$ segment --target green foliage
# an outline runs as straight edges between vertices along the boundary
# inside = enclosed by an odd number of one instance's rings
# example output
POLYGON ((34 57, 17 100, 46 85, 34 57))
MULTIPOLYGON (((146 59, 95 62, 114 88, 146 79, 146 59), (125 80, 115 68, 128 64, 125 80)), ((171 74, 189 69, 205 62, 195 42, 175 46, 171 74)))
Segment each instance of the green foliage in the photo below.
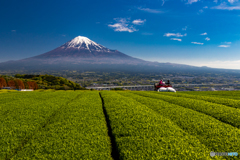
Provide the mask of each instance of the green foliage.
POLYGON ((107 133, 107 128, 104 115, 102 109, 102 103, 100 98, 98 92, 87 92, 83 94, 83 92, 67 92, 69 94, 76 98, 67 104, 62 103, 62 106, 56 111, 54 116, 50 116, 47 123, 44 127, 40 128, 38 132, 36 132, 25 146, 23 150, 13 157, 15 159, 83 159, 90 159, 107 160, 111 160, 111 149, 110 140, 107 133))
POLYGON ((175 97, 163 94, 159 92, 137 92, 137 94, 148 97, 152 97, 151 98, 163 100, 170 103, 178 105, 200 112, 204 113, 213 117, 221 121, 232 125, 232 126, 240 128, 240 110, 238 109, 219 104, 211 103, 212 102, 207 102, 203 100, 192 99, 188 98, 180 97, 175 97))
POLYGON ((39 90, 35 90, 35 92, 43 92, 47 90, 42 89, 37 89, 39 90))
POLYGON ((210 159, 209 154, 210 150, 200 143, 198 139, 192 136, 181 129, 176 125, 168 119, 150 109, 146 106, 132 99, 121 96, 115 92, 104 92, 100 92, 104 100, 104 106, 106 110, 112 130, 112 133, 115 137, 120 157, 119 159, 136 159, 140 160, 153 159, 187 159, 191 157, 191 159, 210 159))
MULTIPOLYGON (((176 97, 185 97, 193 99, 202 100, 214 103, 221 104, 232 107, 236 108, 240 108, 240 100, 237 100, 225 98, 212 97, 200 95, 195 95, 187 94, 179 92, 175 93, 160 93, 163 94, 176 97)), ((238 93, 240 93, 239 91, 238 93)))
POLYGON ((1 88, 0 93, 15 92, 19 92, 15 90, 2 89, 1 88))
POLYGON ((47 123, 49 117, 51 117, 60 107, 65 105, 69 101, 71 101, 75 96, 76 98, 76 94, 72 94, 61 92, 48 92, 50 93, 42 92, 19 92, 19 94, 10 95, 13 93, 3 94, 1 95, 0 100, 1 101, 0 110, 1 137, 0 144, 0 157, 6 157, 4 156, 10 157, 17 151, 22 149, 22 145, 23 141, 28 141, 29 139, 34 133, 39 131, 45 123, 47 123))
POLYGON ((183 93, 193 95, 199 95, 213 97, 223 98, 232 99, 240 100, 240 91, 201 91, 197 92, 180 92, 183 93))
POLYGON ((44 89, 48 89, 65 90, 82 90, 86 89, 80 86, 80 85, 66 79, 61 77, 58 77, 50 75, 23 75, 17 74, 16 73, 15 78, 20 78, 25 80, 27 79, 35 81, 38 84, 39 88, 44 89))
MULTIPOLYGON (((239 157, 220 157, 216 156, 212 158, 208 155, 211 151, 218 152, 238 152, 240 149, 240 112, 239 108, 229 107, 225 102, 233 103, 230 99, 222 97, 232 95, 231 91, 218 93, 213 96, 207 93, 203 96, 194 92, 187 92, 189 98, 185 97, 186 93, 168 93, 133 91, 124 92, 116 91, 103 91, 99 93, 98 91, 77 91, 69 90, 63 91, 39 89, 33 92, 9 92, 9 90, 0 90, 0 159, 112 159, 175 159, 179 160, 183 159, 239 159, 239 157), (111 149, 114 149, 112 155, 120 156, 116 158, 111 157, 111 149), (219 104, 222 99, 225 105, 219 104)), ((42 76, 36 76, 39 80, 46 81, 42 76)))
POLYGON ((177 105, 166 102, 162 100, 141 96, 140 97, 136 91, 134 95, 133 92, 120 92, 118 93, 124 96, 129 97, 145 105, 167 118, 168 118, 189 134, 194 136, 199 139, 199 141, 213 151, 218 152, 232 152, 232 150, 236 150, 236 151, 240 149, 240 134, 240 130, 230 125, 217 120, 214 118, 205 114, 177 105))

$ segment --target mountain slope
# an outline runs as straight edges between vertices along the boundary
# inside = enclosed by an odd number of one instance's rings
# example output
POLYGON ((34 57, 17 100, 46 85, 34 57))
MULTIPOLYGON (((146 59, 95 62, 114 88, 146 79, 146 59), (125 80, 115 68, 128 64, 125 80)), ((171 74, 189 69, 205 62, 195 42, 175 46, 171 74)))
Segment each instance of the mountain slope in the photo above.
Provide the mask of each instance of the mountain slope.
POLYGON ((184 65, 168 63, 162 63, 145 61, 140 59, 129 56, 116 50, 112 50, 105 47, 87 38, 88 37, 78 36, 57 48, 53 50, 43 54, 33 57, 16 61, 11 61, 0 63, 0 70, 4 70, 8 69, 13 70, 71 70, 69 69, 80 70, 82 69, 87 70, 110 70, 114 71, 119 70, 130 71, 144 71, 148 72, 153 71, 187 70, 195 70, 200 68, 198 67, 184 65))
POLYGON ((58 62, 62 61, 67 62, 67 61, 77 63, 88 63, 97 64, 105 62, 110 64, 115 63, 113 64, 120 63, 127 63, 131 61, 136 63, 138 60, 139 62, 138 63, 142 63, 145 61, 131 57, 116 50, 111 50, 93 41, 92 41, 86 37, 78 36, 57 48, 49 52, 30 58, 30 60, 33 59, 37 60, 38 59, 45 60, 49 59, 52 62, 58 62))

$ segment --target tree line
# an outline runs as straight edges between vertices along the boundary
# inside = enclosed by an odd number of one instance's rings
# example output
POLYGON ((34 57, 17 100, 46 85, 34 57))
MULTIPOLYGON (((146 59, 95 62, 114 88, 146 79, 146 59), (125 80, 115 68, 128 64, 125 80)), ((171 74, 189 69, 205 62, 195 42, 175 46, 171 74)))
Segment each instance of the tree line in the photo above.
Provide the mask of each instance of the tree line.
POLYGON ((27 80, 23 80, 15 78, 4 76, 5 77, 0 77, 0 89, 2 89, 4 87, 11 87, 13 89, 38 89, 38 86, 36 82, 34 81, 27 80))
POLYGON ((51 75, 30 75, 26 74, 20 75, 22 74, 17 74, 13 77, 0 75, 0 89, 2 89, 4 87, 10 87, 14 89, 46 89, 65 90, 84 90, 85 88, 80 86, 80 85, 71 81, 66 79, 67 78, 53 76, 51 75))
POLYGON ((31 75, 25 74, 23 75, 17 74, 16 73, 15 78, 24 79, 28 79, 34 81, 38 84, 38 88, 41 89, 47 89, 64 90, 84 90, 85 88, 80 86, 80 85, 71 81, 66 79, 66 78, 54 76, 52 75, 46 75, 48 74, 42 75, 31 75))

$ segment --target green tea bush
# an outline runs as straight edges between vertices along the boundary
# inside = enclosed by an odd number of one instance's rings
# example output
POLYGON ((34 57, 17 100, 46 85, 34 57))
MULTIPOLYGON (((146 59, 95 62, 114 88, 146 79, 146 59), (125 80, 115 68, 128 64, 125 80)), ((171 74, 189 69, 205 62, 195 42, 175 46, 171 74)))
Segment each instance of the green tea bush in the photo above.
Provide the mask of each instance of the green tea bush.
POLYGON ((119 94, 124 96, 129 97, 147 106, 157 112, 158 114, 170 119, 172 121, 189 134, 194 136, 199 139, 199 141, 213 151, 218 152, 229 152, 236 151, 240 150, 240 130, 230 125, 224 123, 212 117, 202 113, 177 105, 172 104, 164 101, 142 96, 128 92, 130 93, 119 92, 119 94))
MULTIPOLYGON (((104 114, 102 108, 102 103, 98 92, 78 92, 79 96, 66 105, 65 105, 56 113, 54 117, 51 117, 45 127, 44 127, 37 132, 33 136, 25 146, 23 150, 13 157, 13 159, 86 159, 111 160, 111 145, 104 114)), ((68 94, 73 94, 77 95, 76 92, 65 92, 68 94)))
POLYGON ((122 96, 115 92, 101 92, 104 102, 104 107, 106 111, 112 131, 112 133, 116 141, 118 151, 120 156, 119 159, 139 159, 137 160, 156 159, 210 159, 209 152, 210 154, 210 150, 204 145, 195 137, 190 135, 181 129, 171 121, 163 116, 150 109, 146 106, 130 98, 122 96))
POLYGON ((19 94, 7 94, 1 95, 0 100, 1 101, 0 108, 0 123, 1 127, 0 131, 1 135, 0 140, 0 158, 4 157, 11 158, 17 151, 21 150, 24 145, 31 137, 33 135, 45 124, 47 119, 53 115, 60 107, 65 105, 69 101, 78 95, 69 93, 61 92, 56 92, 58 93, 52 92, 47 93, 45 92, 27 92, 19 94))
POLYGON ((200 100, 182 97, 176 97, 170 96, 163 94, 158 94, 147 92, 132 92, 143 96, 144 96, 153 98, 163 100, 170 103, 182 106, 186 108, 188 108, 211 116, 225 123, 226 123, 230 124, 235 127, 240 128, 240 109, 238 109, 219 104, 211 103, 212 102, 207 102, 203 100, 200 100))
MULTIPOLYGON (((229 99, 225 98, 211 97, 207 96, 197 95, 186 94, 179 92, 174 94, 170 93, 166 93, 163 92, 158 94, 162 94, 176 97, 185 97, 193 99, 202 100, 214 103, 221 104, 232 107, 236 108, 240 108, 240 100, 229 99)), ((157 93, 156 91, 155 93, 157 93)))

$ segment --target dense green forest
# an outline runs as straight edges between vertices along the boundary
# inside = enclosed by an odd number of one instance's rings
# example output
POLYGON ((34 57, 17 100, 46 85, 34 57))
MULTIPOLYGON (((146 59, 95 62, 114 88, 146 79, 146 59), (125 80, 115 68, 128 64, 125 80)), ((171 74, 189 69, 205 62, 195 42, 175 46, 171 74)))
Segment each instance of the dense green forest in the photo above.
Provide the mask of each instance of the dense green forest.
POLYGON ((22 74, 17 74, 14 76, 1 76, 0 74, 0 88, 7 87, 11 87, 14 89, 47 89, 66 90, 81 90, 86 89, 80 86, 80 85, 66 79, 67 78, 58 77, 50 75, 30 75, 26 74, 20 75, 22 74))

